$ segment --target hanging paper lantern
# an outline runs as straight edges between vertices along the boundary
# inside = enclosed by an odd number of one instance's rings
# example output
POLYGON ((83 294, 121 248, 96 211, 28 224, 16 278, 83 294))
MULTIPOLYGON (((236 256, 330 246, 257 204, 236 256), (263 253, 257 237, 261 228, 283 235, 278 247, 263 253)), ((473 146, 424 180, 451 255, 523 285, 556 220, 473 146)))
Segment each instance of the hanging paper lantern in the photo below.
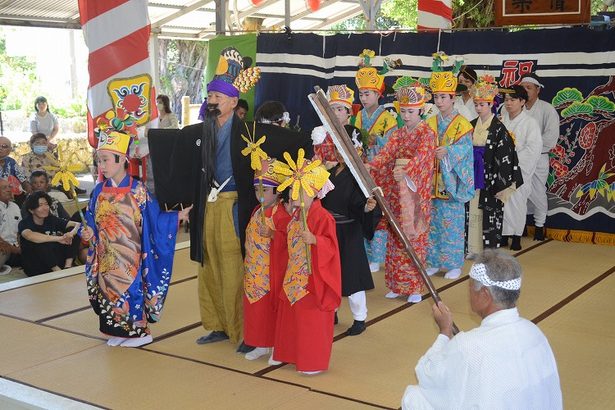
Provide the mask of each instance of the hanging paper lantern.
POLYGON ((320 8, 321 2, 320 0, 307 0, 308 7, 313 11, 317 11, 320 8))
POLYGON ((255 6, 259 6, 262 2, 264 0, 251 0, 252 4, 255 6))

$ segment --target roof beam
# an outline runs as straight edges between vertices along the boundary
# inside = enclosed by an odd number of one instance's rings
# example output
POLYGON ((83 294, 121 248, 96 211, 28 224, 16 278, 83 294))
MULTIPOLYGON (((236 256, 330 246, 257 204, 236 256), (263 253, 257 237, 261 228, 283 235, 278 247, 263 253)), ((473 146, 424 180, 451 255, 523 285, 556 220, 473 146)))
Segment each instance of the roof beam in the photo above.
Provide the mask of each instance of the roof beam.
POLYGON ((58 19, 43 19, 37 20, 31 16, 20 16, 12 15, 8 16, 4 15, 0 15, 0 25, 31 27, 56 28, 67 29, 82 29, 79 21, 75 22, 58 19))
POLYGON ((206 4, 210 3, 212 0, 197 0, 189 6, 184 7, 177 11, 155 22, 151 23, 151 28, 157 28, 190 12, 196 10, 200 8, 206 4))

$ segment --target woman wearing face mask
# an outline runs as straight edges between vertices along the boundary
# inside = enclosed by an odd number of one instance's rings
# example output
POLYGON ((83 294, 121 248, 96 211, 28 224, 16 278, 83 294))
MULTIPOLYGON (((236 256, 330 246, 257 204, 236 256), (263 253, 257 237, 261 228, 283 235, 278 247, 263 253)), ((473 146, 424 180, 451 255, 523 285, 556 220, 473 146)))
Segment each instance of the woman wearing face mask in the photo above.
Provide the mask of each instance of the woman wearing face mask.
POLYGON ((32 135, 29 142, 32 151, 22 156, 21 165, 23 171, 26 176, 30 176, 35 171, 44 171, 48 173, 50 179, 52 179, 54 175, 44 167, 53 165, 52 158, 50 155, 46 155, 48 152, 48 141, 44 133, 37 133, 32 135))
POLYGON ((57 119, 49 110, 47 99, 42 96, 38 96, 35 101, 35 112, 31 119, 30 126, 30 130, 33 134, 42 133, 50 143, 53 141, 59 130, 59 124, 57 119))
POLYGON ((157 101, 157 107, 159 114, 159 128, 168 129, 179 129, 179 124, 177 116, 171 111, 169 97, 163 94, 157 96, 156 103, 157 101))

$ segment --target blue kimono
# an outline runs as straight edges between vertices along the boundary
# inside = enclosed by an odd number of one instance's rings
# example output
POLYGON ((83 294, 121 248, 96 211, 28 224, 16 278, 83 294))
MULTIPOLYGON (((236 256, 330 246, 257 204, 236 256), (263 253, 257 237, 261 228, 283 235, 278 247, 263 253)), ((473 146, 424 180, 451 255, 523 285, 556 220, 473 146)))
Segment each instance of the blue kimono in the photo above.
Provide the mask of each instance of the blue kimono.
POLYGON ((118 186, 114 187, 110 179, 98 184, 94 189, 85 217, 88 225, 94 232, 86 264, 86 278, 90 302, 99 319, 101 332, 108 335, 126 338, 144 337, 150 334, 148 324, 159 320, 171 277, 176 238, 178 218, 178 212, 161 212, 158 203, 151 198, 142 182, 126 176, 118 186))

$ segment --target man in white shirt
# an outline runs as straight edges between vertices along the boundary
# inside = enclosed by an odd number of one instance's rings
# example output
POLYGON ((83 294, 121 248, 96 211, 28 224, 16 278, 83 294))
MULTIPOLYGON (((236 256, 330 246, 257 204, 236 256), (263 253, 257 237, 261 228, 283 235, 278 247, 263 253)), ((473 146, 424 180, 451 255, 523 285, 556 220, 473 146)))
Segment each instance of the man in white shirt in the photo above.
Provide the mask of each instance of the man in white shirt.
MULTIPOLYGON (((21 212, 18 206, 12 200, 12 194, 10 186, 7 180, 0 179, 0 268, 9 261, 16 265, 21 251, 18 240, 18 225, 21 220, 21 212)), ((0 273, 5 270, 0 269, 0 273)))
POLYGON ((402 409, 504 409, 508 408, 529 409, 562 409, 562 397, 556 363, 548 341, 538 327, 529 321, 520 317, 516 305, 520 293, 521 281, 521 267, 515 258, 503 252, 489 249, 485 251, 471 268, 469 281, 471 309, 483 319, 479 327, 467 332, 461 332, 454 336, 452 332, 452 315, 448 307, 441 302, 433 306, 433 313, 440 332, 434 344, 419 361, 415 369, 419 384, 407 386, 402 401, 402 409))
MULTIPOLYGON (((544 86, 536 74, 525 74, 520 81, 520 85, 526 89, 528 96, 528 100, 525 106, 525 112, 535 119, 538 123, 541 131, 542 141, 542 147, 541 154, 531 181, 526 181, 526 183, 531 184, 532 190, 529 197, 529 202, 533 207, 534 220, 536 229, 535 231, 534 240, 544 240, 544 224, 546 220, 548 208, 548 202, 546 190, 546 183, 549 172, 549 151, 556 146, 560 133, 560 121, 558 113, 552 105, 538 98, 540 91, 544 86)), ((527 209, 532 213, 531 209, 527 209)))

